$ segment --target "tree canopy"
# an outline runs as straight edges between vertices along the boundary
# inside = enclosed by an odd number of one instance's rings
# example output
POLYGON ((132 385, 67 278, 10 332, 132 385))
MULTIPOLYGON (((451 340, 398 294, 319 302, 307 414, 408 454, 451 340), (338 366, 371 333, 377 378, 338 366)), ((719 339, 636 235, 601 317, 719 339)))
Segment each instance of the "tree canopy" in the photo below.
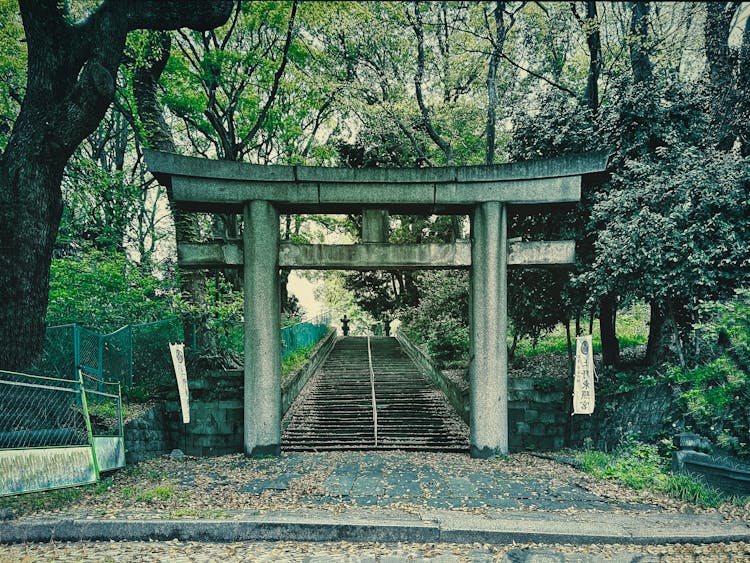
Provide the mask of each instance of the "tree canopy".
MULTIPOLYGON (((558 323, 599 317, 607 363, 617 363, 616 313, 631 301, 647 301, 652 308, 648 359, 684 358, 704 301, 725 298, 748 283, 750 268, 750 209, 748 163, 750 152, 750 8, 739 2, 249 2, 57 1, 1 0, 0 11, 0 283, 10 304, 0 315, 1 367, 16 369, 29 363, 41 345, 47 306, 51 260, 103 260, 159 278, 181 276, 180 284, 171 284, 196 311, 237 287, 236 272, 220 273, 210 293, 211 277, 175 274, 174 238, 237 238, 243 225, 237 216, 203 217, 188 222, 166 205, 167 194, 144 169, 141 156, 145 145, 185 154, 265 164, 296 164, 375 167, 491 164, 601 149, 612 152, 607 179, 585 188, 580 205, 563 213, 556 209, 510 217, 512 239, 576 238, 578 262, 573 273, 512 273, 511 319, 514 338, 535 338, 558 323)), ((467 285, 463 275, 396 272, 340 276, 330 284, 352 297, 330 299, 352 316, 354 303, 378 322, 400 316, 447 354, 466 353, 467 285)), ((448 241, 469 236, 467 217, 421 217, 391 216, 390 242, 448 241)), ((325 232, 359 238, 359 217, 282 217, 282 237, 304 240, 325 232)))

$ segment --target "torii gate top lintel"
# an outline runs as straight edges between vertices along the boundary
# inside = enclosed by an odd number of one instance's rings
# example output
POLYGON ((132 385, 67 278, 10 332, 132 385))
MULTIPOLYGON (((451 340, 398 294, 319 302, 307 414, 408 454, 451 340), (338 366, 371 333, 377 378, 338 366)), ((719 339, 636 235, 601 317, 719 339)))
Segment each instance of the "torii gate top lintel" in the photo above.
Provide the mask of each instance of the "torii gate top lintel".
POLYGON ((603 151, 571 155, 547 159, 486 166, 460 166, 425 168, 369 168, 361 169, 326 167, 263 165, 189 157, 147 149, 144 155, 149 169, 162 183, 171 187, 173 202, 187 209, 241 212, 245 202, 255 200, 269 201, 282 212, 297 213, 342 213, 361 212, 363 207, 373 207, 398 212, 419 210, 425 213, 446 214, 465 213, 478 203, 496 201, 509 204, 538 204, 575 202, 580 199, 582 176, 605 171, 609 153, 603 151))

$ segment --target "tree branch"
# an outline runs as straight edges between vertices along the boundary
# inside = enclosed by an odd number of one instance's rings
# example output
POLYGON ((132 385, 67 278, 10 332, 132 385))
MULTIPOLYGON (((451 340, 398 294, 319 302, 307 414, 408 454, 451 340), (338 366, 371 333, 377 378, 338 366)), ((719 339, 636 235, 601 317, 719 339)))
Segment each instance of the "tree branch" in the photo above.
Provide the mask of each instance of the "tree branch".
POLYGON ((443 139, 435 129, 431 120, 423 95, 423 80, 425 68, 425 57, 423 23, 419 6, 419 1, 414 2, 415 14, 413 19, 406 8, 407 17, 415 33, 417 40, 417 69, 414 78, 415 92, 423 123, 430 137, 437 146, 442 150, 445 155, 447 165, 451 166, 453 162, 452 148, 449 142, 443 139))
MULTIPOLYGON (((141 29, 164 30, 170 30, 187 27, 197 31, 205 31, 225 24, 232 13, 234 2, 230 0, 128 0, 127 25, 129 30, 141 29)), ((120 2, 124 0, 106 0, 105 4, 120 2)))
POLYGON ((549 79, 542 75, 532 70, 522 66, 511 59, 503 53, 501 57, 513 66, 539 79, 560 90, 569 94, 574 97, 578 97, 576 93, 570 89, 549 79))
POLYGON ((282 60, 275 74, 271 90, 265 104, 260 113, 256 122, 252 128, 239 144, 239 151, 242 151, 250 140, 254 137, 262 126, 265 120, 269 110, 277 95, 281 79, 284 73, 288 60, 289 51, 293 38, 293 34, 298 4, 298 0, 294 0, 287 28, 286 38, 282 55, 282 60))

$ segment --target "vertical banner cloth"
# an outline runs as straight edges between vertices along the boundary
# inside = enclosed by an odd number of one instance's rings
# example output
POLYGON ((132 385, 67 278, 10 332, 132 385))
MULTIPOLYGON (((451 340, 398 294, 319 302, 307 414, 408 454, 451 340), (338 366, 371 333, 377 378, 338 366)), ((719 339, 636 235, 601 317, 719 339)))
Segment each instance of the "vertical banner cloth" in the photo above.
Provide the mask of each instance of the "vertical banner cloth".
POLYGON ((182 412, 183 423, 188 424, 190 421, 188 386, 183 343, 170 343, 170 349, 176 376, 178 389, 182 412))
POLYGON ((592 338, 591 334, 586 336, 580 336, 576 338, 576 354, 574 384, 573 395, 573 414, 592 414, 594 410, 595 399, 594 388, 594 366, 593 361, 592 338))

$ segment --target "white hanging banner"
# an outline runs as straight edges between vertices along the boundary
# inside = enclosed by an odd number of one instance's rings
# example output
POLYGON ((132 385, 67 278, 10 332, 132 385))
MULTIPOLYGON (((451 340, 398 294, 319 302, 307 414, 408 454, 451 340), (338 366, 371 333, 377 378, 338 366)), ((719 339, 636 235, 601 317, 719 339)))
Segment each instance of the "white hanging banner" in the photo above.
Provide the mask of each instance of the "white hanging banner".
POLYGON ((190 423, 189 400, 189 396, 188 385, 183 343, 170 343, 170 349, 177 382, 178 389, 182 412, 183 423, 190 423))
POLYGON ((573 398, 573 414, 592 414, 594 410, 595 399, 594 382, 594 371, 592 337, 590 334, 586 336, 580 336, 576 338, 576 353, 573 398))

